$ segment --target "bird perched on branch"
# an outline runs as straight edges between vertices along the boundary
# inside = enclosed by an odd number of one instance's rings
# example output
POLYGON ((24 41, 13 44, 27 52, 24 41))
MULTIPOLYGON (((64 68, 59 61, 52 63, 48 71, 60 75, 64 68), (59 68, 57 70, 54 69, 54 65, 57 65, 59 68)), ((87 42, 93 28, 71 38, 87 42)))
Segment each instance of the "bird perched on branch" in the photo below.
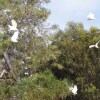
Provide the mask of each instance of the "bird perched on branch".
POLYGON ((89 48, 94 48, 92 47, 99 48, 98 45, 100 41, 100 40, 94 45, 90 45, 89 48))

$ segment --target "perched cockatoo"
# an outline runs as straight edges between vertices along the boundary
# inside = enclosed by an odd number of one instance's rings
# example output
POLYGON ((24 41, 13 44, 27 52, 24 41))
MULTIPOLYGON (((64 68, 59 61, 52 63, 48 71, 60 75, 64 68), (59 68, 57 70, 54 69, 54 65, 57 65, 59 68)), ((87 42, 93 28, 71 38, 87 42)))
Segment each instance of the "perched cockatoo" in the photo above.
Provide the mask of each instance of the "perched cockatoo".
POLYGON ((89 13, 89 15, 87 17, 88 20, 95 20, 97 18, 95 18, 93 13, 89 13))
POLYGON ((77 89, 78 91, 77 85, 73 85, 75 86, 69 88, 74 95, 78 94, 77 93, 77 89))
POLYGON ((15 31, 12 37, 11 36, 11 41, 14 42, 18 42, 18 39, 19 31, 15 31))
POLYGON ((90 45, 89 48, 94 48, 92 47, 99 48, 98 45, 100 41, 99 41, 94 45, 90 45))
POLYGON ((11 21, 12 25, 13 26, 9 25, 8 26, 10 30, 11 32, 11 30, 16 31, 18 31, 17 27, 17 23, 14 19, 12 20, 11 21))

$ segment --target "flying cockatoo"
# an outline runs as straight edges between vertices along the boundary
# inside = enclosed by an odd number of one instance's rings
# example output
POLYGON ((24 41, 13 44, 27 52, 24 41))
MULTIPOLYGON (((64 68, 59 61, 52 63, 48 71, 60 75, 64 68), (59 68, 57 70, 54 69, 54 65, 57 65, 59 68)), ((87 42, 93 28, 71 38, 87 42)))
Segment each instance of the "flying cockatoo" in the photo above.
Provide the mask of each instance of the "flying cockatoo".
POLYGON ((95 20, 97 18, 95 18, 93 13, 89 13, 89 15, 87 17, 88 20, 95 20))
POLYGON ((11 36, 11 41, 14 42, 18 42, 18 37, 19 31, 15 31, 12 37, 11 36))
POLYGON ((100 41, 99 41, 94 45, 90 45, 89 48, 94 48, 92 47, 99 48, 98 45, 100 41))
POLYGON ((77 89, 78 91, 77 85, 73 85, 75 86, 69 88, 74 95, 78 94, 77 93, 77 89))
POLYGON ((12 25, 13 26, 9 25, 8 26, 10 30, 11 32, 11 30, 15 31, 19 30, 17 28, 17 23, 14 19, 12 20, 11 21, 12 25))

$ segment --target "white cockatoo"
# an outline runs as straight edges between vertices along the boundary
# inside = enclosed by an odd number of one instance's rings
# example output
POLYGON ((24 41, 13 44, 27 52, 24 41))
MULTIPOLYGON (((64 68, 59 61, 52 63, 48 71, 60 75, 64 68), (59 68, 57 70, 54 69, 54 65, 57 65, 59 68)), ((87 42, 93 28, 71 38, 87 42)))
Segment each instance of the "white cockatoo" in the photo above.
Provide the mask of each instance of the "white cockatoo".
POLYGON ((98 45, 100 41, 99 41, 94 45, 90 45, 89 48, 94 48, 92 47, 99 48, 98 45))
POLYGON ((77 94, 77 89, 78 91, 77 85, 73 85, 75 86, 69 88, 71 92, 75 95, 77 94))
POLYGON ((14 19, 12 20, 11 21, 12 25, 13 26, 9 25, 8 26, 10 30, 11 32, 11 30, 16 31, 18 31, 17 27, 17 23, 14 19))
POLYGON ((89 15, 87 17, 88 20, 95 20, 96 19, 93 13, 89 13, 89 15))
POLYGON ((11 36, 11 41, 14 42, 18 42, 18 39, 19 31, 15 31, 12 37, 11 36))

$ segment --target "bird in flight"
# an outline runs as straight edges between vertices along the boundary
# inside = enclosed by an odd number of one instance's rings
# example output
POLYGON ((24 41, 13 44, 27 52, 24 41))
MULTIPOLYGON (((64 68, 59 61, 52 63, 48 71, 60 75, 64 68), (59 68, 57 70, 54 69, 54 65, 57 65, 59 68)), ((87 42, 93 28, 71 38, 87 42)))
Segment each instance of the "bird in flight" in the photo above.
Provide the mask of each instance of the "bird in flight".
POLYGON ((70 89, 75 96, 77 93, 77 89, 78 91, 77 85, 72 86, 74 87, 70 87, 70 89))
POLYGON ((18 42, 18 39, 19 31, 15 31, 12 37, 11 36, 11 41, 14 42, 18 42))
POLYGON ((98 43, 99 45, 100 40, 94 45, 90 45, 89 48, 94 48, 92 47, 99 48, 98 43))
POLYGON ((11 30, 16 31, 18 31, 17 27, 17 23, 14 19, 12 20, 11 21, 12 25, 13 26, 9 25, 8 26, 10 30, 11 32, 11 30))
POLYGON ((93 13, 89 13, 89 15, 87 17, 88 20, 95 20, 96 19, 93 13))

